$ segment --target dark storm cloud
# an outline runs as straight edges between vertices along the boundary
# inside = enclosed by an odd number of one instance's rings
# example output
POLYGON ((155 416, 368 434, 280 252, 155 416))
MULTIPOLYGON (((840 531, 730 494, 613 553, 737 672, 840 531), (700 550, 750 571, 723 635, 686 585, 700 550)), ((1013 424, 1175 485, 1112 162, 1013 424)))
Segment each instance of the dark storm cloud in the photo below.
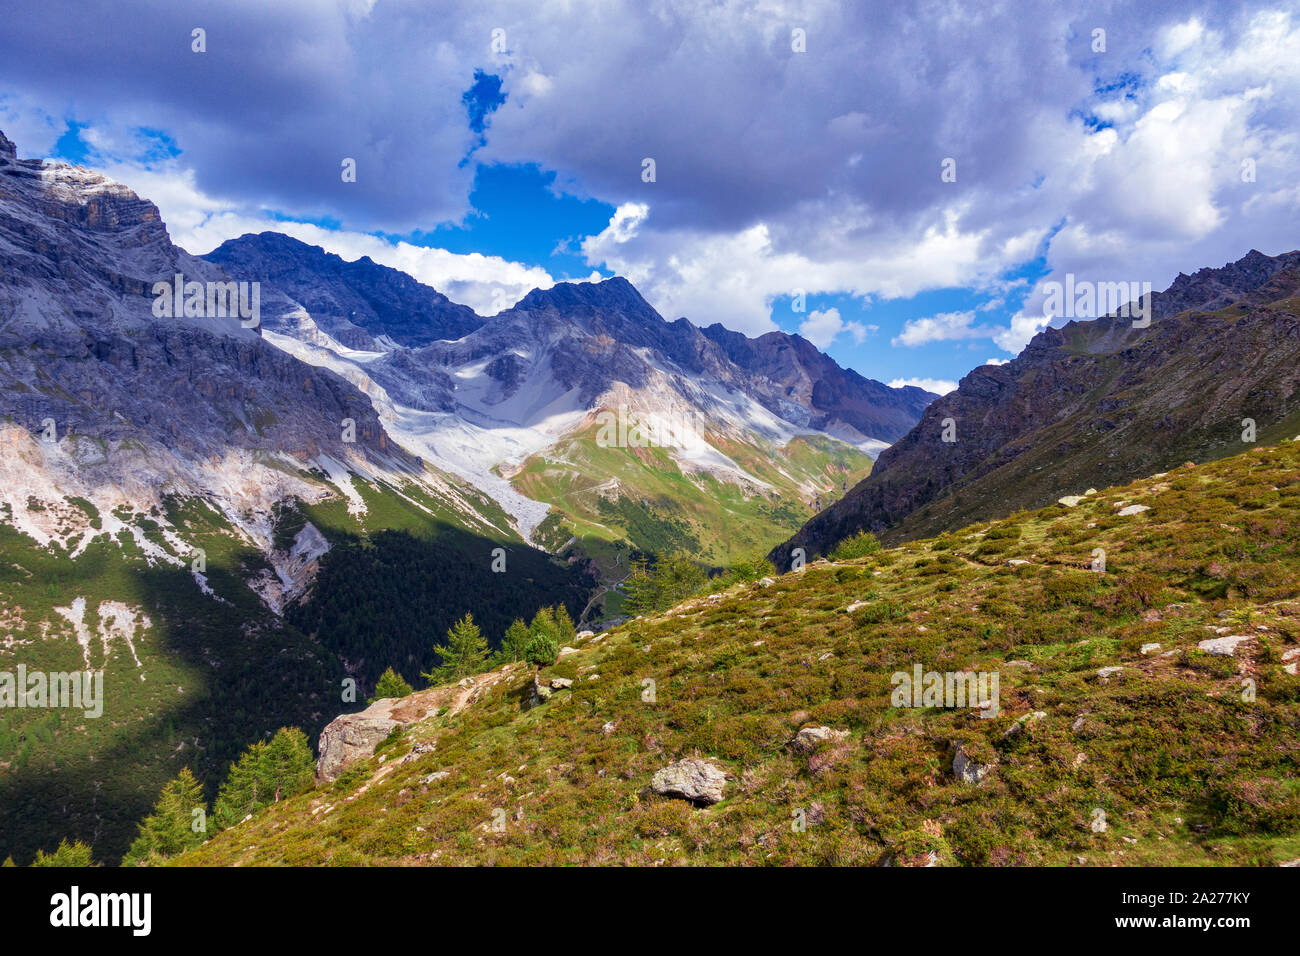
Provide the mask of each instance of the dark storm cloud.
MULTIPOLYGON (((466 119, 459 100, 495 68, 505 77, 505 95, 522 84, 517 110, 503 109, 478 160, 541 161, 611 202, 653 197, 653 223, 730 231, 763 220, 779 220, 804 204, 835 195, 866 204, 876 218, 911 217, 953 197, 936 172, 943 157, 958 159, 958 184, 1009 195, 1034 176, 1036 160, 1054 146, 1039 140, 1038 114, 1064 115, 1103 83, 1132 68, 1153 30, 1175 7, 1148 3, 1093 5, 1085 16, 1054 3, 991 4, 521 4, 117 3, 44 2, 10 5, 0 45, 0 78, 7 87, 73 110, 78 117, 165 128, 177 139, 206 193, 397 231, 462 215, 472 172, 458 168, 488 107, 466 119), (1093 25, 1107 28, 1109 49, 1101 58, 1088 49, 1093 25), (655 158, 659 175, 651 193, 640 182, 641 160, 655 158), (358 160, 358 181, 344 188, 338 170, 347 155, 358 160), (193 28, 207 30, 207 53, 191 52, 193 28), (506 55, 491 51, 492 30, 504 30, 506 55), (806 53, 792 50, 793 30, 804 30, 806 53)), ((1210 23, 1223 16, 1205 4, 1210 23)), ((1179 3, 1180 18, 1196 11, 1179 3)))
POLYGON ((1297 23, 1288 2, 965 3, 695 2, 403 2, 157 4, 53 1, 9 3, 0 43, 0 89, 90 124, 102 141, 113 129, 160 128, 176 142, 199 190, 221 203, 337 219, 347 229, 403 232, 463 217, 476 163, 535 162, 573 190, 622 207, 618 228, 587 245, 588 255, 729 319, 766 323, 766 303, 790 286, 896 296, 944 283, 984 281, 1009 265, 1045 254, 1052 269, 1075 262, 1100 271, 1140 256, 1157 272, 1225 259, 1293 232, 1296 181, 1297 23), (1260 159, 1267 177, 1253 194, 1232 190, 1243 150, 1260 159), (207 29, 207 54, 190 52, 192 28, 207 29), (342 158, 357 159, 357 183, 340 182, 342 158), (500 89, 462 99, 489 77, 500 77, 500 89), (957 182, 942 182, 940 163, 955 160, 957 182), (711 262, 718 276, 690 272, 691 260, 711 262), (640 178, 646 157, 656 163, 656 182, 640 178), (1105 31, 1105 51, 1093 48, 1098 29, 1105 31))

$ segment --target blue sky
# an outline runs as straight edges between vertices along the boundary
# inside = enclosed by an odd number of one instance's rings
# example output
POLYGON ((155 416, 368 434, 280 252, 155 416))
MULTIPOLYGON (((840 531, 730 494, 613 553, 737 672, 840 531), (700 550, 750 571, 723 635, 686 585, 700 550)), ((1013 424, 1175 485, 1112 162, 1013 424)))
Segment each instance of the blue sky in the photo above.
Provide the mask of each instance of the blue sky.
POLYGON ((591 198, 581 199, 555 190, 555 171, 545 172, 535 164, 476 166, 474 188, 470 195, 472 211, 462 223, 441 225, 429 231, 416 231, 387 238, 443 248, 460 253, 491 252, 509 259, 545 267, 558 278, 586 278, 593 269, 578 254, 575 243, 607 226, 615 207, 591 198))
POLYGON ((90 0, 16 0, 0 37, 0 125, 23 153, 98 167, 158 204, 175 241, 199 255, 240 233, 274 228, 352 259, 370 254, 488 315, 555 281, 626 275, 662 314, 757 334, 774 328, 799 333, 870 378, 949 386, 978 363, 1009 360, 1047 321, 1042 306, 1048 281, 1147 281, 1160 290, 1180 272, 1224 264, 1255 248, 1274 254, 1296 248, 1300 189, 1300 16, 1285 2, 1079 3, 1028 0, 998 8, 952 2, 855 4, 816 0, 706 6, 684 0, 533 1, 288 0, 272 5, 245 0, 190 8, 90 0), (99 24, 93 32, 60 29, 70 16, 99 24), (344 158, 356 161, 356 182, 340 180, 344 158), (202 52, 191 41, 196 26, 206 31, 202 52))

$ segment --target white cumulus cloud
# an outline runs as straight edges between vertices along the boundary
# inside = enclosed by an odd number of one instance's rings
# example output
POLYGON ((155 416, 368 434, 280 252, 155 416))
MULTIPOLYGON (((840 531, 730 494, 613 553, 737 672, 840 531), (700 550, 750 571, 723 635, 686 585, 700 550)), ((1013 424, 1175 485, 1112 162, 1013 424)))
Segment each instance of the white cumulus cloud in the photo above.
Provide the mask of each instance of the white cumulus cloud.
POLYGON ((837 308, 833 307, 825 310, 815 310, 799 325, 799 334, 820 349, 826 349, 840 334, 848 332, 859 345, 868 335, 869 328, 861 323, 854 321, 844 322, 837 308))
POLYGON ((988 337, 994 333, 989 327, 974 325, 975 311, 958 311, 938 314, 933 316, 909 320, 905 322, 902 332, 891 340, 892 345, 916 346, 932 342, 988 337))
POLYGON ((887 383, 890 388, 897 388, 908 386, 914 386, 937 394, 943 395, 956 390, 959 384, 955 381, 944 379, 921 377, 914 377, 910 378, 896 378, 887 383))

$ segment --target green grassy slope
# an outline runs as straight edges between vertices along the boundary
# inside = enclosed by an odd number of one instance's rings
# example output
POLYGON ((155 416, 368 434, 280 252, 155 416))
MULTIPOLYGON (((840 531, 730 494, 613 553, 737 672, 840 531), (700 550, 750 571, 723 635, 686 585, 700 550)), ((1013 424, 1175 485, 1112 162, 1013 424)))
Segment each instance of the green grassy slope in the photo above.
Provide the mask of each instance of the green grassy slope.
POLYGON ((797 436, 783 448, 757 446, 712 436, 715 446, 769 489, 748 488, 701 473, 685 474, 667 449, 600 447, 596 440, 598 428, 594 426, 529 459, 510 481, 521 493, 554 507, 536 537, 553 550, 574 536, 628 544, 651 554, 683 549, 707 564, 724 565, 768 548, 773 542, 798 529, 813 513, 805 485, 820 489, 823 507, 870 472, 870 458, 852 446, 818 435, 797 436))
POLYGON ((1284 670, 1300 645, 1300 443, 1293 442, 1103 490, 1073 508, 1056 505, 841 563, 817 562, 770 585, 742 585, 592 638, 541 675, 575 680, 540 707, 521 708, 532 674, 516 668, 465 710, 415 722, 333 783, 279 804, 178 859, 180 864, 840 864, 911 863, 1091 865, 1269 863, 1300 857, 1300 679, 1284 670), (983 670, 1000 676, 1000 715, 982 720, 970 709, 892 707, 891 674, 927 670, 983 670), (674 760, 706 758, 729 774, 723 801, 705 810, 649 791, 652 774, 674 760), (845 733, 802 754, 789 745, 799 729, 819 725, 845 733), (958 780, 952 764, 957 743, 972 761, 991 767, 978 785, 958 780), (1245 636, 1234 657, 1212 656, 1197 645, 1218 636, 1245 636), (1106 552, 1105 574, 1088 570, 1098 547, 1106 552), (1146 505, 1142 513, 1120 515, 1120 503, 1146 505))

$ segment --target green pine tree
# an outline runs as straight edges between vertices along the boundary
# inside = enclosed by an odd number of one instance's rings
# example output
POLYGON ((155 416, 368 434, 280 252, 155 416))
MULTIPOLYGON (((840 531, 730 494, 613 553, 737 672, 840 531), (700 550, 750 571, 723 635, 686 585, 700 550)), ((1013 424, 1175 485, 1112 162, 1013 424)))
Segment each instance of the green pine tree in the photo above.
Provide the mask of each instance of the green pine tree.
POLYGON ((267 745, 263 767, 272 803, 313 789, 315 778, 315 763, 310 745, 305 734, 297 727, 282 727, 267 745))
POLYGON ((525 659, 525 651, 529 640, 530 634, 528 627, 523 620, 517 618, 507 629, 503 637, 499 657, 504 662, 517 662, 525 659))
POLYGON ((627 596, 626 607, 632 614, 645 614, 667 609, 702 590, 707 584, 707 575, 685 552, 676 552, 671 555, 659 558, 652 567, 641 561, 635 562, 631 575, 624 581, 624 590, 627 596))
POLYGON ((489 655, 489 648, 478 627, 473 621, 472 614, 468 613, 448 630, 446 643, 434 648, 440 662, 438 666, 422 675, 431 685, 456 681, 466 676, 483 670, 487 663, 489 655))
POLYGON ((206 839, 206 806, 200 785, 187 767, 182 769, 176 778, 165 785, 153 810, 138 826, 138 835, 121 862, 125 866, 134 866, 146 863, 156 863, 199 845, 206 839))
POLYGON ((372 704, 377 700, 391 698, 398 698, 407 696, 413 693, 413 688, 390 666, 381 675, 376 685, 374 694, 368 699, 367 703, 372 704))
POLYGON ((227 777, 219 789, 213 812, 214 823, 220 829, 226 829, 240 822, 247 815, 268 802, 265 791, 266 787, 261 769, 267 744, 260 740, 250 745, 237 762, 231 764, 227 777))
POLYGON ((60 843, 57 849, 52 853, 47 855, 43 850, 38 850, 35 859, 31 865, 35 867, 90 867, 95 865, 92 858, 92 847, 78 840, 71 843, 65 838, 60 843))
POLYGON ((645 558, 639 557, 632 561, 630 572, 622 583, 622 589, 626 597, 625 606, 630 613, 636 615, 652 612, 657 609, 656 588, 656 580, 652 574, 652 569, 645 558))
POLYGON ((553 607, 543 607, 538 609, 529 625, 529 632, 532 637, 544 636, 553 641, 558 640, 558 632, 553 607))
POLYGON ((576 636, 576 628, 567 608, 563 603, 555 607, 554 616, 556 627, 556 634, 557 642, 562 645, 572 644, 576 636))
POLYGON ((529 638, 525 648, 525 661, 539 667, 549 666, 555 662, 558 656, 559 644, 559 631, 553 608, 543 607, 538 610, 529 626, 529 638))
POLYGON ((305 734, 297 728, 281 728, 269 742, 256 742, 248 748, 237 763, 232 764, 226 780, 220 788, 213 812, 216 827, 224 829, 239 823, 248 815, 269 804, 310 790, 314 784, 315 774, 312 752, 305 734))

